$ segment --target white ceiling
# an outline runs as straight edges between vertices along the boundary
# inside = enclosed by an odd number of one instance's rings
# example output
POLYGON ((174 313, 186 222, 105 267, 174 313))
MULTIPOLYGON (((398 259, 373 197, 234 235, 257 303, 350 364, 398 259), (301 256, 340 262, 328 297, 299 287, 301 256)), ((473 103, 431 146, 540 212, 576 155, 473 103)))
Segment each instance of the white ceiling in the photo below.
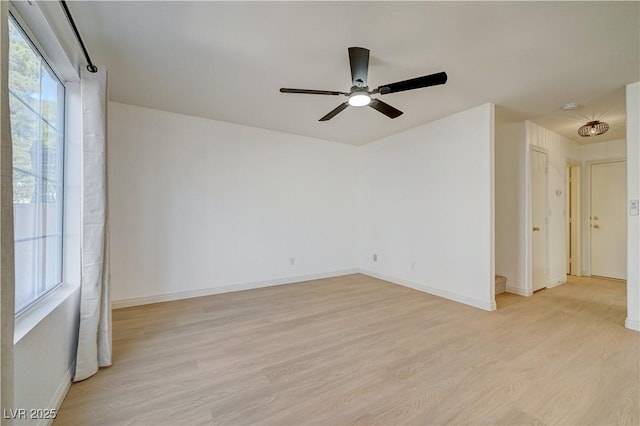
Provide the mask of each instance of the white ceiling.
POLYGON ((621 88, 595 99, 591 99, 582 104, 577 105, 577 109, 564 111, 560 106, 548 115, 535 118, 531 120, 546 128, 551 129, 560 134, 581 144, 585 144, 622 139, 626 137, 626 101, 625 88, 621 88), (576 131, 587 122, 597 120, 605 122, 609 125, 609 130, 602 135, 593 137, 581 137, 576 131))
MULTIPOLYGON (((200 2, 73 2, 69 6, 95 62, 108 66, 110 98, 114 101, 352 144, 363 144, 489 101, 521 118, 531 119, 569 137, 589 118, 608 114, 599 100, 618 97, 624 109, 624 85, 640 80, 640 2, 200 2), (450 78, 446 85, 383 96, 384 101, 405 112, 394 121, 370 108, 349 108, 328 122, 317 120, 343 101, 343 97, 282 94, 277 89, 285 87, 346 91, 351 87, 347 47, 359 46, 371 49, 369 83, 371 87, 445 70, 450 78), (562 113, 561 106, 572 101, 584 106, 570 114, 562 113)), ((611 131, 598 140, 606 140, 620 124, 617 117, 611 131)))

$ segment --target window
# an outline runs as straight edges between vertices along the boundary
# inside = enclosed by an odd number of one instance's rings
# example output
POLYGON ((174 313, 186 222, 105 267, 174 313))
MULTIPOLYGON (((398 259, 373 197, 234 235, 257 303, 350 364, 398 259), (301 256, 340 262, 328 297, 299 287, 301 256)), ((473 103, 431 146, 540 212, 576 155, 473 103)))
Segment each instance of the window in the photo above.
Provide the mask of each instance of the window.
POLYGON ((15 307, 17 314, 33 303, 62 282, 63 173, 64 123, 64 87, 41 55, 15 21, 9 19, 9 90, 10 112, 13 152, 13 193, 15 248, 15 307))

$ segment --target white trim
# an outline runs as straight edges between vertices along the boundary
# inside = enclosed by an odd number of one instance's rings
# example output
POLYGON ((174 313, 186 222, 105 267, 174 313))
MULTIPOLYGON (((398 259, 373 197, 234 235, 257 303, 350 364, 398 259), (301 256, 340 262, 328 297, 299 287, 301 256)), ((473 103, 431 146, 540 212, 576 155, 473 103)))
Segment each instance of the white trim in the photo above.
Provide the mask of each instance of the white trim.
POLYGON ((547 287, 548 289, 556 287, 562 285, 566 283, 566 278, 565 280, 559 279, 554 279, 556 280, 552 280, 550 284, 547 287))
MULTIPOLYGON (((52 399, 47 408, 49 410, 54 410, 59 411, 60 408, 70 388, 72 383, 72 379, 75 369, 75 361, 69 368, 63 377, 52 399)), ((48 426, 52 424, 55 419, 40 419, 37 424, 41 426, 48 426)))
POLYGON ((129 299, 113 300, 111 304, 112 309, 116 309, 135 306, 192 298, 231 292, 261 288, 266 287, 290 284, 319 279, 329 278, 358 273, 358 269, 347 269, 336 271, 299 276, 289 277, 271 280, 245 283, 209 288, 162 294, 129 299))
POLYGON ((583 236, 581 243, 582 243, 581 251, 582 259, 582 268, 581 272, 583 276, 591 276, 590 267, 591 260, 590 257, 590 236, 591 210, 590 206, 591 202, 590 198, 591 190, 591 174, 590 172, 591 166, 590 162, 583 162, 581 180, 582 210, 584 213, 580 223, 582 236, 583 236))
MULTIPOLYGON (((583 232, 585 236, 583 240, 584 249, 583 258, 584 262, 583 267, 584 275, 591 276, 591 219, 592 215, 591 206, 591 198, 592 185, 591 181, 592 175, 591 171, 593 165, 621 162, 625 162, 625 169, 627 166, 627 158, 625 157, 616 156, 602 159, 588 161, 584 163, 584 171, 585 175, 584 188, 584 194, 585 210, 588 214, 585 215, 583 222, 583 232)), ((624 237, 628 240, 628 234, 624 237)))
POLYGON ((632 320, 627 317, 625 321, 625 327, 632 330, 636 331, 640 331, 640 321, 636 320, 632 320))
POLYGON ((575 233, 571 233, 572 238, 566 238, 567 250, 571 249, 571 240, 575 240, 575 252, 572 257, 571 262, 570 275, 576 276, 580 276, 584 275, 583 264, 583 255, 584 245, 582 241, 583 231, 583 186, 583 174, 584 164, 570 160, 567 161, 566 178, 570 189, 567 193, 573 196, 567 196, 568 204, 565 208, 567 213, 566 218, 567 234, 573 226, 575 233), (570 218, 568 213, 571 207, 572 201, 575 201, 575 212, 573 212, 573 217, 570 218), (575 169, 576 174, 571 176, 571 169, 575 169), (569 223, 572 218, 573 222, 569 223))
POLYGON ((495 300, 491 301, 491 302, 468 297, 452 292, 435 288, 408 280, 392 277, 365 269, 360 269, 359 273, 375 278, 390 282, 395 284, 414 289, 419 291, 467 305, 488 311, 493 311, 497 308, 495 300))
POLYGON ((14 345, 16 344, 51 313, 59 306, 63 304, 68 298, 77 291, 79 286, 63 284, 51 291, 43 297, 42 297, 31 306, 23 311, 15 317, 14 336, 14 345))
POLYGON ((533 295, 533 239, 531 234, 531 230, 533 226, 532 215, 533 203, 532 182, 533 180, 531 162, 533 157, 531 153, 535 151, 545 155, 545 175, 546 179, 545 202, 545 232, 546 236, 545 265, 545 287, 549 286, 550 282, 550 261, 549 257, 550 253, 549 218, 549 164, 549 154, 547 149, 530 143, 530 135, 527 133, 527 143, 529 147, 527 151, 526 166, 526 203, 527 201, 525 222, 526 224, 525 233, 526 255, 527 261, 525 289, 533 295))
POLYGON ((489 283, 489 292, 491 303, 491 310, 497 309, 497 305, 495 301, 496 291, 495 283, 496 267, 496 243, 495 239, 496 235, 496 223, 495 225, 496 207, 495 180, 495 123, 495 104, 491 104, 490 110, 491 114, 490 121, 490 130, 491 134, 490 139, 490 233, 489 231, 490 239, 490 277, 492 277, 489 283))
POLYGON ((505 290, 506 292, 522 296, 528 297, 532 295, 534 293, 530 290, 526 289, 516 286, 511 285, 507 285, 505 290))
MULTIPOLYGON (((531 158, 532 158, 530 146, 531 136, 530 124, 526 121, 525 126, 525 147, 524 182, 525 180, 524 213, 525 217, 524 224, 523 242, 524 246, 524 288, 520 290, 528 294, 522 294, 527 296, 531 294, 532 268, 531 239, 532 220, 531 205, 531 158)), ((506 291, 509 291, 509 286, 507 286, 506 291)))
POLYGON ((45 14, 38 3, 27 1, 12 1, 9 5, 9 10, 19 24, 45 59, 45 60, 53 69, 54 73, 64 82, 75 81, 79 81, 79 75, 77 69, 72 63, 70 59, 72 57, 64 48, 60 42, 60 38, 52 28, 45 14))

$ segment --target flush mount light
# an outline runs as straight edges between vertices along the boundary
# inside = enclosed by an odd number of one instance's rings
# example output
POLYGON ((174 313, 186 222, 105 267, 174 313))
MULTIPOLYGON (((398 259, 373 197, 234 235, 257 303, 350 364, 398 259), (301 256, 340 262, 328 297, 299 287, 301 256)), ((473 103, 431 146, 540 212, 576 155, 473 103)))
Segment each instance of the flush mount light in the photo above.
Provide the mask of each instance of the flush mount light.
POLYGON ((562 108, 562 110, 567 111, 575 110, 578 108, 578 104, 576 103, 566 103, 562 108))
POLYGON ((589 122, 582 126, 578 130, 578 135, 585 137, 591 137, 600 135, 606 133, 609 129, 609 125, 605 122, 603 122, 596 120, 589 122))
POLYGON ((370 95, 367 92, 363 91, 361 92, 355 92, 351 94, 348 100, 349 105, 354 106, 364 106, 368 105, 371 101, 370 95))

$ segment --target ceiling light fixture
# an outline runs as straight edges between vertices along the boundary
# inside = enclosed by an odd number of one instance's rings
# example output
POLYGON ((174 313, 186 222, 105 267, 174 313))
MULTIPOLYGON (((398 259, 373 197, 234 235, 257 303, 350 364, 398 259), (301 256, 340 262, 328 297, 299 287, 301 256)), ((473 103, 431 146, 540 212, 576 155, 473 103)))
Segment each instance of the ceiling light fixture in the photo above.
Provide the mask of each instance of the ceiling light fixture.
POLYGON ((370 96, 367 92, 363 91, 359 92, 355 92, 349 97, 348 101, 349 105, 354 106, 364 106, 368 105, 371 101, 371 97, 370 96))
POLYGON ((585 137, 591 137, 600 135, 606 133, 609 129, 609 125, 605 122, 603 122, 596 120, 589 122, 582 126, 578 130, 578 135, 585 137))
POLYGON ((562 110, 567 111, 575 110, 578 108, 578 104, 576 103, 566 103, 562 108, 562 110))

